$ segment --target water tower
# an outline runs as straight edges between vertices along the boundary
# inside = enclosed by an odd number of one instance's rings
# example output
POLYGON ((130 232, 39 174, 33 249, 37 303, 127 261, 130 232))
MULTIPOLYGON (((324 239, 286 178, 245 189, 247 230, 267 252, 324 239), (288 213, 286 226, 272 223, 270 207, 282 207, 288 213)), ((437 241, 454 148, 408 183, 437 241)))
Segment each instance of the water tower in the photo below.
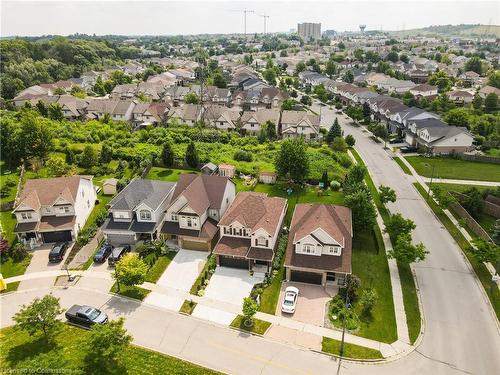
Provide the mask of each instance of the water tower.
POLYGON ((364 34, 364 29, 365 31, 366 26, 365 24, 361 24, 360 26, 359 24, 359 28, 362 34, 363 32, 364 34))

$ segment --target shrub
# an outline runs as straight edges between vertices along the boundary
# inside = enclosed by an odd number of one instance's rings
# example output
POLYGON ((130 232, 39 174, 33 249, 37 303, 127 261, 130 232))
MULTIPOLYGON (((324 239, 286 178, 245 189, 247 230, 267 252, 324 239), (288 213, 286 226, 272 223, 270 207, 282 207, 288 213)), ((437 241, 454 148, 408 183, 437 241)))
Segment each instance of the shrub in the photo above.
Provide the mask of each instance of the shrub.
POLYGON ((25 246, 21 243, 16 243, 15 245, 10 248, 9 254, 12 259, 17 262, 18 262, 24 259, 28 256, 28 251, 25 246))
POLYGON ((242 161, 251 162, 253 159, 252 153, 243 150, 239 150, 235 152, 233 156, 233 159, 237 161, 242 161))
POLYGON ((333 191, 337 191, 339 190, 341 186, 340 182, 333 180, 330 183, 330 187, 333 191))

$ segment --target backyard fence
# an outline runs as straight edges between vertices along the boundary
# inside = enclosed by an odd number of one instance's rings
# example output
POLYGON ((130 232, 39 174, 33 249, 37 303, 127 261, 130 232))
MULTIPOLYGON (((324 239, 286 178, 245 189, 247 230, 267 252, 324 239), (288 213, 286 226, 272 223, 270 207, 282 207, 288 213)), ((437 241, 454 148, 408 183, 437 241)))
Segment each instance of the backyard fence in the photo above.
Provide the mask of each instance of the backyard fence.
POLYGON ((460 158, 463 160, 472 161, 482 162, 489 163, 500 164, 500 158, 498 157, 489 156, 485 155, 480 155, 462 154, 460 158))
MULTIPOLYGON (((469 228, 479 237, 484 240, 489 241, 493 241, 489 235, 482 227, 465 209, 457 200, 456 202, 452 202, 449 206, 459 217, 463 219, 469 228)), ((466 195, 455 192, 450 192, 448 193, 456 198, 460 199, 460 197, 466 197, 466 195)))
POLYGON ((496 197, 492 195, 488 195, 485 200, 485 204, 484 211, 485 213, 498 219, 500 218, 500 198, 496 197))

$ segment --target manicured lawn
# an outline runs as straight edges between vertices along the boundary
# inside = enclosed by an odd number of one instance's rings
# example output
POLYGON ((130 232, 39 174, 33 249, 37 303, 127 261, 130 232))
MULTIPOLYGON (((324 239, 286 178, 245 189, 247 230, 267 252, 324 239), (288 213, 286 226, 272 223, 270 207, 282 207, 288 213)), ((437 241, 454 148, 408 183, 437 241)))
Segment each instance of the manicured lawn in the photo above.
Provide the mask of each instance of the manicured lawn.
MULTIPOLYGON (((348 358, 357 359, 382 359, 383 357, 380 351, 373 349, 360 346, 353 344, 348 343, 344 343, 344 351, 343 356, 348 358)), ((322 344, 322 350, 323 352, 339 356, 340 354, 341 341, 340 341, 326 337, 323 337, 322 344)))
POLYGON ((264 321, 254 318, 253 321, 253 325, 250 327, 246 327, 244 323, 244 318, 242 315, 238 315, 233 321, 230 326, 234 328, 240 329, 251 333, 254 333, 262 335, 266 332, 271 325, 271 323, 266 321, 264 321))
POLYGON ((189 315, 191 315, 193 311, 197 304, 197 303, 191 300, 185 300, 179 311, 182 313, 189 315))
POLYGON ((16 237, 14 233, 14 230, 16 223, 15 217, 10 210, 8 211, 4 211, 0 212, 0 222, 2 231, 5 235, 5 237, 9 242, 9 244, 12 244, 16 237))
POLYGON ((8 283, 6 289, 2 291, 0 291, 0 293, 5 293, 17 291, 18 287, 20 283, 20 281, 18 281, 16 282, 8 283))
POLYGON ((4 170, 3 163, 4 162, 0 162, 2 163, 0 169, 1 169, 0 182, 1 187, 8 183, 12 185, 9 190, 9 194, 4 197, 0 197, 0 203, 14 202, 17 190, 17 185, 19 181, 19 175, 17 170, 8 171, 4 170), (5 174, 4 172, 10 172, 5 174))
MULTIPOLYGON (((487 294, 494 309, 498 319, 500 319, 500 292, 496 285, 494 287, 491 279, 491 275, 484 264, 478 261, 473 255, 470 249, 470 245, 459 230, 446 215, 438 204, 433 199, 429 199, 427 203, 432 210, 454 239, 467 257, 487 294)), ((425 200, 427 195, 426 191, 419 183, 414 183, 415 187, 425 200)))
POLYGON ((378 294, 378 299, 370 314, 363 314, 361 306, 355 303, 355 311, 359 318, 361 323, 357 331, 354 333, 360 336, 379 341, 389 343, 396 341, 397 334, 394 307, 390 277, 386 254, 384 248, 379 246, 375 232, 367 232, 363 233, 356 233, 353 239, 352 262, 352 273, 361 279, 361 287, 357 295, 361 295, 363 289, 368 288, 374 288, 378 294))
MULTIPOLYGON (((260 297, 260 302, 259 311, 270 314, 274 315, 276 311, 276 307, 279 301, 279 297, 281 288, 281 284, 285 277, 285 269, 283 265, 280 269, 269 286, 264 289, 260 297)), ((283 257, 283 263, 285 258, 283 257)))
POLYGON ((139 286, 131 286, 131 287, 123 285, 120 285, 120 289, 118 292, 118 288, 116 283, 115 282, 110 290, 110 292, 119 294, 124 296, 142 301, 145 299, 145 298, 151 291, 147 289, 143 288, 139 286))
POLYGON ((407 166, 400 158, 396 156, 397 157, 393 157, 393 159, 401 168, 405 174, 410 175, 412 174, 410 170, 407 166))
MULTIPOLYGON (((437 186, 444 192, 452 191, 459 192, 463 192, 473 187, 474 187, 480 191, 485 191, 483 190, 491 189, 491 187, 476 185, 451 184, 441 183, 437 183, 433 182, 432 184, 432 188, 436 187, 437 186)), ((429 185, 429 183, 426 184, 429 185)))
POLYGON ((403 300, 411 345, 414 344, 420 332, 421 326, 421 319, 419 307, 418 297, 416 289, 414 277, 408 264, 398 263, 398 271, 400 278, 403 296, 403 300))
POLYGON ((145 279, 147 282, 156 283, 159 279, 170 263, 176 254, 175 252, 171 251, 166 254, 159 256, 156 261, 148 271, 145 279))
POLYGON ((106 209, 107 204, 111 201, 112 197, 112 196, 107 195, 103 195, 101 191, 97 196, 99 203, 95 205, 87 220, 85 225, 84 228, 95 223, 96 218, 104 212, 107 212, 107 207, 106 209))
POLYGON ((30 253, 26 258, 21 261, 16 262, 9 257, 1 261, 0 266, 0 271, 4 279, 24 274, 26 269, 30 263, 32 255, 30 253))
POLYGON ((500 182, 500 167, 498 164, 477 162, 468 161, 450 158, 439 157, 431 158, 420 156, 410 156, 405 158, 415 169, 420 176, 431 177, 433 166, 434 164, 434 177, 441 178, 471 180, 488 181, 495 181, 500 182))
POLYGON ((199 171, 180 169, 170 169, 159 167, 152 167, 146 177, 147 179, 160 180, 165 181, 176 182, 179 178, 179 174, 195 173, 199 174, 199 171))
MULTIPOLYGON (((2 368, 29 372, 30 368, 35 374, 39 368, 57 369, 64 373, 84 374, 86 352, 82 348, 83 339, 88 335, 88 331, 64 324, 63 323, 61 329, 56 336, 53 344, 46 344, 42 338, 29 336, 26 332, 14 330, 13 327, 7 328, 0 331, 0 361, 2 368)), ((219 374, 216 372, 176 358, 131 345, 118 355, 118 366, 110 373, 119 375, 126 373, 130 375, 149 374, 190 374, 194 375, 209 374, 219 374)))

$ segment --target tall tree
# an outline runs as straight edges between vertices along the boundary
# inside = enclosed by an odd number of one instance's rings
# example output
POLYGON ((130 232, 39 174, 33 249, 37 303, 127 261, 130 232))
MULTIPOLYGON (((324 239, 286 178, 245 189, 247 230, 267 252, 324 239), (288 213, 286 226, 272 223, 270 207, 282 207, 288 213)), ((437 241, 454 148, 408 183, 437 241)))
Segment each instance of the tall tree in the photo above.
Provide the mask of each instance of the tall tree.
POLYGON ((399 234, 394 245, 393 249, 388 251, 389 257, 393 258, 402 263, 407 264, 418 262, 424 260, 428 252, 425 247, 422 243, 415 245, 412 243, 412 239, 410 234, 399 234))
POLYGON ((82 153, 79 158, 79 166, 87 169, 91 168, 97 164, 98 160, 98 155, 96 151, 92 145, 86 145, 84 148, 82 153))
POLYGON ((416 227, 415 223, 409 219, 405 219, 400 213, 396 213, 391 215, 385 224, 385 232, 390 236, 392 240, 396 240, 397 236, 400 234, 410 234, 416 227))
POLYGON ((288 139, 282 142, 280 150, 277 154, 274 162, 277 174, 281 177, 290 179, 301 182, 305 179, 309 171, 309 161, 307 153, 307 146, 302 138, 296 138, 292 139, 288 139))
POLYGON ((342 130, 337 118, 337 116, 334 121, 334 122, 330 128, 326 138, 326 142, 329 144, 331 144, 335 138, 343 136, 342 135, 342 130))
POLYGON ((32 157, 44 159, 52 148, 53 147, 52 132, 46 121, 37 116, 36 112, 30 111, 22 113, 21 120, 21 130, 19 139, 20 147, 22 148, 24 156, 29 158, 32 157))
POLYGON ((174 152, 173 150, 170 142, 165 142, 163 146, 162 153, 162 160, 163 164, 167 167, 172 167, 174 163, 174 152))
POLYGON ((355 231, 366 231, 371 230, 376 221, 376 210, 370 195, 367 191, 360 190, 358 191, 346 196, 344 202, 347 207, 351 208, 352 212, 352 221, 355 231))
POLYGON ((485 110, 488 112, 493 112, 497 110, 498 108, 498 95, 495 93, 491 93, 487 95, 484 102, 485 104, 485 110))
POLYGON ((199 160, 199 159, 195 144, 192 140, 188 145, 186 150, 185 159, 187 165, 192 168, 196 168, 198 166, 199 160))

